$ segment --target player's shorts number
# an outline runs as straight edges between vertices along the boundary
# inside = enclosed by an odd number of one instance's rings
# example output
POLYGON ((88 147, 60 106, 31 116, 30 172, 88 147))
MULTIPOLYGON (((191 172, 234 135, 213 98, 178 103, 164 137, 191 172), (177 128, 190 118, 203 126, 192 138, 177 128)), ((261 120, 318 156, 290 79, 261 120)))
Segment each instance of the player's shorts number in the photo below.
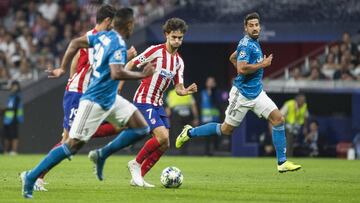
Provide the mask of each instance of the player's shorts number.
POLYGON ((151 108, 147 109, 146 112, 148 112, 148 119, 151 119, 152 115, 152 113, 153 109, 151 108))
POLYGON ((76 116, 78 109, 76 108, 72 108, 70 112, 69 119, 70 119, 76 116))

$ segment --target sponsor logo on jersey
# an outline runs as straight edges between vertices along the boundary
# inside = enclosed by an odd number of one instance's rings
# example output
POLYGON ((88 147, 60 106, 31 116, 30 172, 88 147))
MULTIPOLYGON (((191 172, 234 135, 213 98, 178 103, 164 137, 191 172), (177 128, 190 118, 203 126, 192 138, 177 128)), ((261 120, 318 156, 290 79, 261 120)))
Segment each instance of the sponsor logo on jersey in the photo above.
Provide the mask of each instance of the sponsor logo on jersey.
POLYGON ((175 75, 172 73, 165 70, 161 70, 160 75, 165 78, 172 79, 175 75))

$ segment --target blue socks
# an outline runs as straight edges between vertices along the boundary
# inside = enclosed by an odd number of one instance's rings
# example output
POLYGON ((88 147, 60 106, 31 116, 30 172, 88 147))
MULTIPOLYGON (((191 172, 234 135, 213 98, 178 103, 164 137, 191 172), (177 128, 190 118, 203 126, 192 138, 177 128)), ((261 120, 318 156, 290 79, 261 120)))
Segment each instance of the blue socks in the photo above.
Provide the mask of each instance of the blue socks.
POLYGON ((197 137, 206 137, 216 135, 221 136, 221 124, 211 122, 213 123, 209 123, 202 125, 201 126, 190 129, 188 134, 190 138, 197 137))
POLYGON ((46 157, 34 168, 27 174, 27 178, 32 182, 35 182, 42 172, 49 170, 53 167, 57 165, 59 163, 64 159, 71 156, 71 153, 67 144, 63 144, 59 146, 50 151, 46 157))
POLYGON ((272 127, 272 137, 273 143, 275 147, 277 159, 278 161, 278 165, 280 165, 286 161, 286 141, 285 132, 285 128, 284 124, 280 124, 280 125, 272 127))
POLYGON ((150 128, 147 126, 148 127, 133 129, 129 129, 131 128, 122 131, 115 139, 99 150, 101 159, 105 159, 115 152, 119 151, 119 150, 132 144, 141 138, 142 138, 150 132, 150 128))

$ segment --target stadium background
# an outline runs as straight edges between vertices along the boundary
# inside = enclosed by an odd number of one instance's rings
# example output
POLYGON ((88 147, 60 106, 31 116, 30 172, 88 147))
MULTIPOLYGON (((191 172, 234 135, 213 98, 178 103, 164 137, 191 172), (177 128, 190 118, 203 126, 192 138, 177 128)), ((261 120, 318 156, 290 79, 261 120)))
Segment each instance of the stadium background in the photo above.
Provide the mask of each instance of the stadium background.
MULTIPOLYGON (((271 67, 265 70, 264 88, 279 107, 288 99, 300 92, 307 96, 311 118, 319 121, 321 133, 326 135, 328 145, 334 152, 331 156, 345 155, 335 148, 341 143, 351 143, 355 135, 360 132, 360 94, 359 90, 360 68, 359 62, 360 18, 360 2, 353 0, 276 0, 272 1, 260 0, 255 1, 243 0, 215 0, 211 1, 199 0, 105 0, 104 3, 110 3, 116 6, 130 6, 135 9, 137 26, 134 36, 129 40, 128 45, 134 45, 140 52, 150 45, 163 42, 161 26, 168 17, 181 17, 189 23, 189 30, 185 37, 184 43, 180 50, 185 62, 185 84, 196 82, 202 90, 207 76, 214 76, 220 88, 227 92, 230 88, 232 79, 235 75, 235 70, 227 59, 243 35, 243 19, 246 14, 253 11, 259 12, 263 27, 261 38, 261 43, 264 54, 274 53, 274 59, 271 67), (335 80, 329 75, 313 77, 312 71, 322 73, 327 55, 332 52, 332 46, 342 46, 342 36, 344 32, 349 32, 356 50, 344 50, 337 53, 348 56, 347 65, 353 75, 352 80, 335 80), (295 76, 293 70, 300 68, 300 76, 295 76)), ((20 128, 20 138, 19 153, 45 153, 59 140, 62 129, 62 98, 67 77, 56 80, 48 80, 44 71, 47 63, 58 64, 68 42, 73 38, 92 28, 94 21, 94 12, 102 1, 81 0, 75 1, 60 0, 48 1, 2 0, 0 4, 0 78, 1 82, 0 103, 3 108, 9 93, 6 89, 11 80, 19 80, 22 85, 22 93, 24 101, 25 122, 20 128), (55 8, 55 12, 39 9, 47 3, 55 8)), ((261 156, 261 146, 260 135, 267 131, 267 122, 256 119, 255 114, 249 113, 243 123, 229 140, 222 140, 224 145, 214 155, 261 156)), ((195 155, 202 155, 204 146, 201 139, 189 145, 189 153, 195 155)), ((96 146, 104 145, 109 139, 99 139, 90 142, 81 152, 87 152, 96 146)), ((125 87, 129 90, 124 93, 125 97, 131 100, 138 82, 128 82, 125 87)), ((141 146, 140 142, 131 149, 125 150, 119 153, 134 153, 141 146)), ((177 150, 171 149, 168 154, 177 154, 177 150)), ((172 147, 175 137, 171 137, 172 147)), ((340 58, 335 62, 340 64, 340 58)))

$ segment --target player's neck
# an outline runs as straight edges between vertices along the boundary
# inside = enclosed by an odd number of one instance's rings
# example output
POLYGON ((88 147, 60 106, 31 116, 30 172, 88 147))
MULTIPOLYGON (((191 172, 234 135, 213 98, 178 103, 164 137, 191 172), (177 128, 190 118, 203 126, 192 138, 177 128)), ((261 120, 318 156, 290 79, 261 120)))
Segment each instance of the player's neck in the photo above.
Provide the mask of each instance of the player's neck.
POLYGON ((165 46, 166 44, 166 48, 167 52, 168 52, 172 55, 173 55, 177 52, 178 48, 173 48, 169 45, 171 44, 166 43, 165 46))
POLYGON ((96 24, 94 29, 98 32, 99 32, 103 31, 107 28, 101 24, 96 24))

